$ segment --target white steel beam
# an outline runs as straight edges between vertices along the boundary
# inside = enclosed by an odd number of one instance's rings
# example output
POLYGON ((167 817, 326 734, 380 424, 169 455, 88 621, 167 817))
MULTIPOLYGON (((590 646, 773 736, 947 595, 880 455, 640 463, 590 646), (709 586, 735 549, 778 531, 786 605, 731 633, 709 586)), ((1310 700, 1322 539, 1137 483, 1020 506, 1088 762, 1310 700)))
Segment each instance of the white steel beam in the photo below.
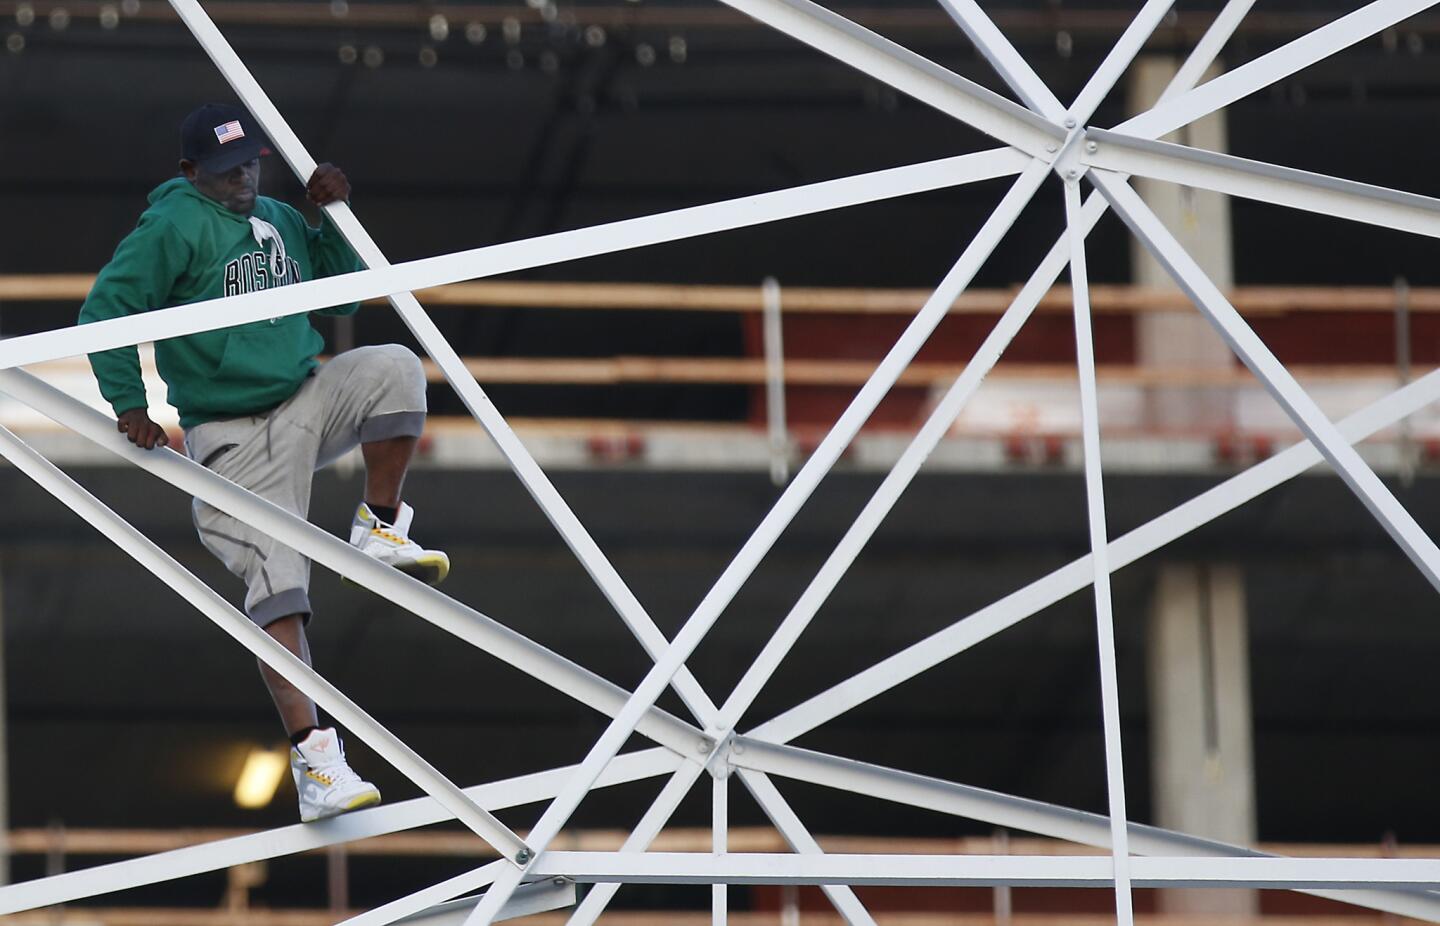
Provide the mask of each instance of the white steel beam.
POLYGON ((1131 22, 1098 68, 1089 79, 1067 113, 1071 121, 1065 124, 1070 128, 1088 121, 1160 23, 1175 0, 1147 0, 1144 5, 1131 22))
MULTIPOLYGON (((764 774, 737 769, 745 785, 772 823, 796 853, 820 853, 822 849, 778 791, 764 774)), ((679 768, 622 846, 621 851, 644 852, 665 824, 700 773, 700 767, 685 765, 679 768)), ((591 926, 602 913, 618 889, 619 883, 599 884, 588 893, 567 922, 566 926, 591 926)), ((876 926, 873 919, 850 889, 844 886, 830 886, 822 890, 849 926, 876 926)), ((729 758, 728 754, 714 757, 712 761, 729 758)))
MULTIPOLYGON (((1088 586, 1093 567, 1087 554, 984 608, 919 641, 751 730, 749 736, 775 742, 788 742, 937 665, 1088 586)), ((1110 542, 1111 570, 1125 567, 1322 462, 1324 457, 1306 440, 1230 478, 1181 505, 1110 542)), ((1440 371, 1436 371, 1343 419, 1338 426, 1347 441, 1358 442, 1440 399, 1440 371)))
POLYGON ((444 880, 438 883, 340 922, 336 926, 385 926, 423 913, 462 895, 493 884, 496 878, 506 872, 516 870, 504 858, 444 880))
POLYGON ((1176 73, 1157 101, 1157 105, 1165 103, 1183 94, 1199 83, 1204 74, 1215 61, 1223 48, 1254 4, 1255 0, 1228 0, 1176 73))
POLYGON ((532 868, 536 875, 568 873, 579 883, 612 882, 651 884, 762 884, 932 886, 1015 886, 1110 888, 1113 883, 1109 858, 1099 856, 870 855, 802 855, 783 853, 735 853, 717 857, 707 853, 652 852, 644 853, 546 851, 532 868))
POLYGON ((1055 124, 1065 119, 1065 108, 979 5, 975 0, 941 0, 942 5, 1003 80, 1028 108, 1055 124))
MULTIPOLYGON (((426 797, 354 812, 317 824, 298 824, 72 871, 0 887, 0 916, 285 856, 444 822, 453 818, 438 802, 426 797)), ((564 767, 467 788, 465 794, 488 811, 521 806, 552 797, 574 769, 564 767)), ((661 747, 619 756, 607 769, 599 785, 608 786, 643 780, 667 773, 701 773, 703 766, 682 760, 661 747)))
POLYGON ((1260 339, 1123 178, 1107 171, 1091 170, 1089 176, 1120 216, 1249 368, 1411 560, 1435 589, 1440 590, 1440 549, 1412 517, 1260 339))
MULTIPOLYGON (((695 782, 705 770, 702 765, 686 764, 678 768, 636 826, 631 831, 621 848, 622 852, 642 852, 649 847, 695 782)), ((595 886, 581 901, 567 922, 565 926, 592 926, 618 890, 619 884, 614 882, 595 886)))
POLYGON ((525 852, 525 842, 344 694, 222 598, 136 529, 8 430, 0 426, 0 455, 152 573, 270 668, 320 706, 352 734, 366 743, 402 774, 451 812, 461 823, 505 856, 525 852))
POLYGON ((987 134, 1032 156, 1043 157, 1050 145, 1058 144, 1066 134, 1061 128, 1030 111, 922 57, 809 0, 721 0, 729 6, 987 134))
MULTIPOLYGON (((729 815, 728 805, 729 779, 728 773, 712 774, 712 854, 718 858, 728 853, 728 837, 729 815)), ((726 926, 728 919, 728 888, 725 883, 717 882, 711 886, 712 900, 712 926, 726 926)))
POLYGON ((1121 926, 1133 925, 1133 901, 1130 889, 1129 856, 1123 762, 1106 517, 1102 473, 1097 390, 1084 240, 1086 233, 1078 181, 1072 178, 1063 183, 1068 232, 1081 417, 1088 526, 1089 530, 1101 692, 1103 734, 1117 918, 1121 926))
POLYGON ((0 341, 0 368, 15 367, 190 334, 416 290, 770 222, 977 181, 1015 175, 1031 162, 1029 158, 1009 148, 982 152, 769 193, 490 246, 271 289, 7 339, 0 341))
MULTIPOLYGON (((794 852, 804 855, 822 854, 822 849, 765 773, 737 768, 738 776, 794 852)), ((877 926, 876 922, 848 885, 826 884, 821 889, 848 926, 877 926)))
MULTIPOLYGON (((628 703, 593 746, 570 785, 549 806, 529 835, 535 851, 542 851, 579 805, 593 780, 629 737, 637 720, 647 711, 710 628, 879 402, 1027 204, 1047 174, 1049 166, 1037 160, 1021 174, 930 299, 913 320, 708 593, 637 688, 628 703)), ((518 879, 507 878, 497 882, 466 926, 487 926, 518 879)))
POLYGON ((1440 885, 1440 860, 1422 859, 1324 858, 1261 857, 1241 858, 1217 858, 1154 857, 1134 859, 1136 883, 1156 887, 1240 887, 1258 889, 1284 889, 1293 887, 1338 892, 1378 887, 1400 890, 1430 891, 1440 885))
MULTIPOLYGON (((572 906, 576 903, 577 891, 575 882, 561 876, 520 886, 496 921, 513 919, 572 906)), ((478 900, 478 897, 467 897, 435 905, 429 909, 393 922, 407 926, 459 926, 478 900)))
MULTIPOLYGON (((141 450, 116 431, 113 419, 21 370, 0 371, 0 392, 12 397, 147 472, 242 521, 257 527, 313 560, 527 674, 601 712, 614 715, 627 702, 627 691, 471 608, 363 554, 344 541, 282 509, 168 449, 141 450)), ((640 725, 637 731, 693 761, 698 741, 709 740, 702 731, 657 708, 640 725)))
MULTIPOLYGON (((735 740, 737 768, 742 775, 749 771, 760 772, 1067 841, 1107 849, 1112 845, 1109 821, 1103 816, 822 753, 741 737, 735 740)), ((1127 833, 1132 850, 1139 855, 1177 856, 1267 857, 1264 852, 1130 822, 1127 833)), ((1340 894, 1309 889, 1305 893, 1431 922, 1440 922, 1440 894, 1393 891, 1348 891, 1340 894)))
MULTIPOLYGON (((1165 102, 1114 127, 1116 131, 1152 138, 1158 138, 1308 67, 1433 6, 1436 0, 1375 0, 1365 6, 1222 75, 1186 93, 1171 97, 1165 102)), ((1205 69, 1200 67, 1194 76, 1198 77, 1205 69)))
MULTIPOLYGON (((920 886, 1005 886, 1107 888, 1113 886, 1110 861, 1103 856, 936 855, 807 855, 764 853, 735 853, 718 857, 705 853, 647 853, 548 851, 533 866, 536 874, 566 875, 581 883, 611 881, 660 884, 832 884, 920 886)), ((1361 889, 1374 885, 1422 891, 1440 883, 1440 859, 1286 858, 1262 857, 1227 858, 1151 857, 1133 859, 1137 887, 1240 887, 1262 889, 1298 887, 1339 891, 1361 889)))
POLYGON ((1080 160, 1089 166, 1171 182, 1249 199, 1433 237, 1440 237, 1440 199, 1185 146, 1100 130, 1090 130, 1086 136, 1093 148, 1085 147, 1080 160))

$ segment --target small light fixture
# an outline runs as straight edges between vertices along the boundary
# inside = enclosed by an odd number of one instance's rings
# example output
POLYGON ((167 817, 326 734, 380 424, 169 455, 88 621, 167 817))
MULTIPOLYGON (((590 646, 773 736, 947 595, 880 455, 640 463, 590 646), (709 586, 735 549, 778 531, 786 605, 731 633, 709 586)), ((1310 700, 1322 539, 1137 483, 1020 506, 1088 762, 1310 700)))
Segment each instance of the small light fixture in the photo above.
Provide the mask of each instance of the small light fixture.
POLYGON ((289 766, 289 750, 285 748, 263 749, 256 747, 249 751, 234 790, 234 801, 240 808, 257 809, 265 807, 272 801, 282 779, 289 766))

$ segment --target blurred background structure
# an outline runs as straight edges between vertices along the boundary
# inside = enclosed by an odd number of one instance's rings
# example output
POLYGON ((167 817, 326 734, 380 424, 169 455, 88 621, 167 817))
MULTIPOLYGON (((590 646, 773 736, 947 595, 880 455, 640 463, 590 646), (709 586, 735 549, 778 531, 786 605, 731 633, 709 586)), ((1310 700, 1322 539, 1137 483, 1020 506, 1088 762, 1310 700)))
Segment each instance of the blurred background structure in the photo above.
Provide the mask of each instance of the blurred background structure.
MULTIPOLYGON (((348 171, 357 212, 396 262, 977 150, 981 135, 708 0, 461 2, 227 0, 206 6, 313 152, 348 171)), ((999 199, 993 181, 417 294, 667 634, 683 620, 999 199)), ((1440 630, 1433 592, 1336 477, 1320 471, 1293 481, 1114 576, 1131 819, 1293 854, 1440 855, 1440 815, 1430 809, 1440 754, 1440 630)), ((289 784, 242 805, 236 788, 248 763, 277 746, 278 727, 250 659, 58 504, 0 468, 8 529, 0 537, 0 816, 6 877, 17 880, 292 820, 289 784)), ((747 717, 763 720, 1088 552, 1069 293, 1058 287, 1019 337, 797 647, 796 670, 768 687, 747 717)), ((71 325, 91 278, 176 163, 179 120, 198 103, 232 96, 196 43, 161 0, 0 0, 0 338, 71 325)), ((1440 365, 1440 271, 1431 240, 1153 183, 1141 191, 1333 419, 1440 365)), ((1103 814, 1105 778, 1090 599, 1079 594, 799 741, 819 749, 861 742, 864 759, 1103 814)), ((1090 238, 1109 516, 1117 536, 1298 439, 1292 425, 1111 217, 1090 238)), ((317 571, 316 666, 463 785, 578 761, 601 719, 372 597, 317 571)), ((429 430, 407 489, 425 540, 456 560, 445 591, 628 688, 650 664, 438 375, 429 430)), ((1424 13, 1185 130, 1187 144, 1434 195, 1440 13, 1424 13)), ((1060 196, 1039 196, 838 467, 689 664, 704 686, 728 690, 1063 226, 1060 196)), ((323 924, 474 866, 478 840, 444 827, 14 918, 14 923, 323 924)), ((209 583, 240 593, 193 539, 188 499, 0 398, 0 423, 19 432, 209 583)), ((785 791, 827 847, 901 844, 919 852, 1062 852, 1026 835, 796 786, 785 791)), ((1075 96, 1138 4, 1017 0, 986 9, 1062 100, 1075 96)), ((1108 921, 1108 892, 875 889, 861 894, 884 924, 1108 921)), ((1292 893, 1139 892, 1140 911, 1155 922, 1379 921, 1379 915, 1292 893)), ((1007 92, 940 6, 911 0, 826 4, 996 92, 1007 92)), ((1366 442, 1361 450, 1425 527, 1440 525, 1440 416, 1432 408, 1366 442)), ((1148 105, 1214 15, 1216 3, 1182 0, 1093 121, 1107 126, 1148 105)), ((1260 0, 1221 57, 1232 68, 1358 5, 1260 0)), ((603 923, 707 922, 708 890, 627 887, 603 923)), ((830 923, 819 894, 755 888, 730 894, 736 923, 830 923)), ((647 805, 651 791, 625 785, 575 819, 576 845, 614 845, 647 805)), ((409 338, 389 308, 376 303, 351 320, 323 320, 331 350, 409 338)), ((340 530, 361 488, 356 466, 345 461, 317 477, 312 521, 340 530)), ((737 797, 732 848, 779 849, 759 810, 737 797)), ((666 846, 707 849, 702 794, 683 808, 666 846)), ((351 757, 395 801, 416 792, 357 742, 351 757)), ((32 371, 98 402, 83 358, 32 371)), ((267 168, 269 194, 299 202, 299 189, 279 162, 267 168)))

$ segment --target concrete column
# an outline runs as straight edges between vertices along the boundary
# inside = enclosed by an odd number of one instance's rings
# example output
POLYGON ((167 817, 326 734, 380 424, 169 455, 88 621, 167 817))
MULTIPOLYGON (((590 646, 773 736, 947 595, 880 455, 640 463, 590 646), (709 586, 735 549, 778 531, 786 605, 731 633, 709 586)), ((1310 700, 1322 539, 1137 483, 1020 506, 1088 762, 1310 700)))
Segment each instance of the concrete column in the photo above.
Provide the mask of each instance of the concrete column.
MULTIPOLYGON (((1172 184, 1135 177, 1135 189, 1218 287, 1227 291, 1233 284, 1233 246, 1227 196, 1172 184)), ((1137 356, 1142 365, 1170 368, 1225 369, 1233 364, 1233 353, 1198 311, 1179 313, 1141 313, 1136 320, 1137 356)), ((1150 389, 1146 397, 1146 427, 1168 431, 1211 431, 1229 426, 1232 420, 1231 393, 1223 388, 1202 389, 1173 387, 1150 389)), ((1151 107, 1180 65, 1179 59, 1166 56, 1145 56, 1132 69, 1128 90, 1128 106, 1135 113, 1151 107)), ((1218 152, 1226 151, 1226 132, 1223 111, 1206 117, 1170 135, 1165 139, 1218 152)), ((1140 286, 1175 289, 1173 281, 1139 241, 1132 238, 1133 281, 1140 286)))
MULTIPOLYGON (((1151 723, 1152 795, 1157 825, 1238 844, 1253 844, 1256 835, 1248 640, 1243 574, 1235 566, 1208 564, 1164 564, 1159 573, 1147 640, 1151 723)), ((1233 246, 1227 197, 1137 177, 1135 188, 1216 285, 1225 290, 1233 286, 1233 246)), ((1141 364, 1166 368, 1226 369, 1235 363, 1230 349, 1197 310, 1183 313, 1143 313, 1136 320, 1137 357, 1141 364)), ((1211 432, 1232 426, 1232 394, 1226 389, 1173 388, 1150 389, 1145 402, 1147 427, 1158 431, 1211 432)), ((1254 914, 1258 909, 1258 897, 1254 891, 1173 890, 1161 892, 1160 907, 1165 912, 1254 914)), ((1147 55, 1132 70, 1128 89, 1130 110, 1137 112, 1152 106, 1179 66, 1178 58, 1147 55)), ((1223 153, 1227 140, 1223 113, 1217 113, 1167 136, 1167 140, 1223 153)), ((1142 286, 1175 289, 1169 277, 1137 240, 1132 246, 1133 281, 1142 286)))
MULTIPOLYGON (((1252 845, 1256 839, 1252 718, 1249 678, 1247 617, 1243 573, 1237 565, 1171 563, 1160 566, 1149 628, 1147 663, 1150 701, 1151 773, 1155 822, 1162 827, 1242 845, 1252 845)), ((1256 892, 1240 890, 1179 889, 1160 892, 1160 907, 1163 912, 1253 914, 1259 910, 1256 892)))

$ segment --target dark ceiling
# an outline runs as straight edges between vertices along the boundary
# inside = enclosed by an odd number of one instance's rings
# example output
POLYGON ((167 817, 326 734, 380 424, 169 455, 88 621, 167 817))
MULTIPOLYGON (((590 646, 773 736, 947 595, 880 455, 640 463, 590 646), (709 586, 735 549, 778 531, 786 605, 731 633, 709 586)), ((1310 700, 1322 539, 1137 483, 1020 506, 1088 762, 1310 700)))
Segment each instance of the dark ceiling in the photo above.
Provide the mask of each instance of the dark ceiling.
MULTIPOLYGON (((422 257, 952 155, 989 145, 978 133, 714 2, 631 2, 551 6, 538 0, 529 6, 351 2, 338 17, 329 3, 211 3, 209 8, 313 154, 344 166, 354 182, 354 207, 392 260, 422 257)), ((106 3, 0 2, 0 121, 0 193, 11 220, 0 226, 0 273, 94 272, 133 224, 148 191, 175 171, 178 122, 199 101, 231 97, 214 67, 159 0, 117 5, 113 29, 100 23, 106 3)), ((1005 181, 988 182, 528 271, 530 279, 756 284, 771 274, 787 285, 928 286, 938 281, 1003 192, 1005 181)), ((1425 193, 1437 192, 1432 155, 1440 115, 1439 16, 1414 19, 1232 107, 1227 115, 1230 149, 1239 154, 1425 193)), ((711 314, 558 312, 437 309, 436 321, 464 354, 512 356, 733 355, 745 353, 739 317, 711 314)), ((1233 216, 1237 282, 1387 284, 1399 275, 1418 285, 1440 283, 1440 266, 1427 239, 1236 201, 1233 216)), ((1062 99, 1076 94, 1132 13, 1129 8, 1087 3, 1016 4, 996 6, 993 14, 1062 99)), ((510 412, 733 420, 746 414, 745 390, 726 387, 625 387, 598 405, 552 387, 502 388, 510 412)), ((1004 87, 937 5, 845 4, 843 12, 1002 93, 1004 87)), ((1038 195, 977 278, 975 286, 1006 286, 1026 279, 1061 227, 1059 185, 1038 195)), ((1225 50, 1227 63, 1244 62, 1342 10, 1340 4, 1264 3, 1225 50)), ((1129 238, 1118 222, 1107 218, 1091 237, 1091 278, 1105 283, 1129 279, 1129 238)), ((71 323, 74 304, 9 304, 0 315, 0 333, 23 333, 71 323)), ((1183 50, 1207 22, 1212 4, 1183 4, 1151 42, 1150 54, 1183 50)), ((387 310, 362 315, 358 342, 406 340, 407 334, 387 310)), ((270 193, 297 199, 298 187, 278 160, 268 166, 270 193)), ((1127 113, 1122 83, 1094 120, 1111 126, 1127 113)), ((436 409, 460 412, 447 394, 433 397, 436 409)))
MULTIPOLYGON (((964 152, 987 144, 980 135, 777 33, 710 3, 647 3, 565 6, 549 24, 533 8, 357 2, 337 21, 324 3, 212 3, 233 42, 314 154, 345 166, 355 184, 355 207, 393 259, 419 257, 964 152), (243 13, 263 21, 278 6, 315 13, 300 25, 244 25, 243 13), (409 16, 409 25, 355 25, 371 7, 409 16), (435 10, 447 10, 444 39, 436 41, 426 23, 435 10), (490 22, 478 45, 465 38, 470 22, 490 22), (433 67, 420 63, 423 48, 436 53, 433 67)), ((231 95, 197 45, 155 0, 145 0, 140 15, 109 30, 76 12, 58 32, 40 2, 28 27, 16 25, 15 3, 0 4, 0 34, 24 40, 20 51, 0 52, 0 190, 11 212, 27 217, 0 230, 0 271, 86 271, 96 269, 142 207, 144 193, 174 171, 177 123, 197 101, 231 95)), ((1440 73, 1432 64, 1433 18, 1409 23, 1232 107, 1228 126, 1232 152, 1422 192, 1433 190, 1429 137, 1440 103, 1440 73)), ((990 183, 531 272, 548 278, 750 283, 769 273, 796 284, 923 286, 936 280, 1002 191, 990 183)), ((1420 282, 1431 272, 1427 245, 1242 205, 1235 212, 1240 282, 1376 282, 1402 272, 1420 282)), ((1124 9, 1058 3, 997 9, 997 19, 1016 18, 1016 42, 1062 99, 1076 94, 1130 13, 1124 9), (1056 50, 1060 32, 1072 37, 1066 54, 1056 50)), ((873 4, 845 10, 973 80, 1004 89, 939 8, 873 4)), ((977 285, 1000 285, 1024 279, 1058 225, 1059 193, 1038 199, 977 285)), ((1225 60, 1240 63, 1303 30, 1285 6, 1261 4, 1259 24, 1231 41, 1225 60)), ((1126 279, 1128 244, 1118 227, 1105 227, 1092 260, 1099 280, 1126 279)), ((1173 51, 1205 20, 1204 5, 1182 4, 1176 27, 1162 27, 1150 50, 1173 51)), ((1094 121, 1111 125, 1125 114, 1123 91, 1116 92, 1094 121)), ((288 179, 273 191, 294 195, 288 179)))

